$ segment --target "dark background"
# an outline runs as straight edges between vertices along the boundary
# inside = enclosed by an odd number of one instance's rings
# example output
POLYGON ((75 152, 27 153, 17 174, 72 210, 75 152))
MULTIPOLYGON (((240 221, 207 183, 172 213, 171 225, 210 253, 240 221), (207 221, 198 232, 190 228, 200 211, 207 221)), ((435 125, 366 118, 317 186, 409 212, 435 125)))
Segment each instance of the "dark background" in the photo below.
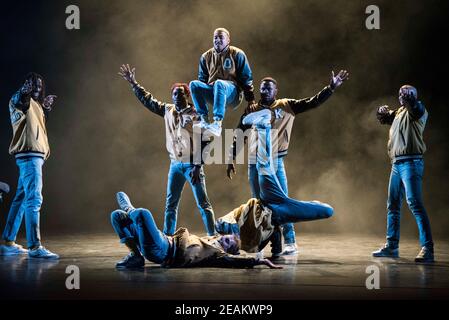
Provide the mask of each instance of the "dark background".
MULTIPOLYGON (((169 161, 165 148, 164 125, 162 119, 144 109, 135 98, 127 84, 117 74, 121 63, 129 63, 137 67, 137 79, 160 100, 169 101, 171 83, 196 79, 199 55, 212 46, 212 32, 217 27, 226 27, 231 33, 232 43, 246 52, 253 70, 256 87, 263 76, 271 75, 279 81, 279 97, 303 98, 312 95, 328 83, 331 70, 348 69, 351 79, 322 107, 297 117, 286 163, 291 197, 307 200, 318 199, 332 204, 337 212, 330 220, 297 225, 298 236, 303 232, 384 234, 388 178, 391 167, 386 152, 388 127, 379 125, 375 118, 375 108, 383 103, 397 108, 397 90, 404 83, 415 85, 430 115, 425 134, 427 146, 424 186, 424 198, 436 238, 446 237, 449 226, 447 187, 448 171, 447 51, 446 50, 448 1, 250 1, 87 1, 16 1, 3 4, 1 12, 0 145, 0 180, 10 183, 12 191, 0 207, 0 227, 3 228, 17 182, 18 172, 14 159, 8 152, 11 135, 8 102, 13 93, 20 87, 27 72, 35 71, 46 77, 47 93, 60 96, 48 124, 51 157, 44 166, 44 200, 41 219, 42 236, 59 233, 112 232, 108 214, 116 208, 115 191, 127 191, 135 205, 150 208, 158 223, 162 226, 169 161), (365 9, 370 3, 380 6, 381 29, 370 31, 365 28, 365 9), (81 30, 65 29, 65 7, 76 3, 81 11, 81 30)), ((237 166, 238 176, 230 182, 225 177, 225 164, 206 167, 208 192, 218 218, 250 198, 245 165, 237 166)), ((186 187, 181 204, 178 224, 200 232, 204 231, 190 188, 186 187)), ((402 220, 402 235, 416 237, 417 232, 413 217, 405 209, 402 220)), ((244 104, 238 111, 228 113, 223 126, 232 129, 243 111, 244 104)))

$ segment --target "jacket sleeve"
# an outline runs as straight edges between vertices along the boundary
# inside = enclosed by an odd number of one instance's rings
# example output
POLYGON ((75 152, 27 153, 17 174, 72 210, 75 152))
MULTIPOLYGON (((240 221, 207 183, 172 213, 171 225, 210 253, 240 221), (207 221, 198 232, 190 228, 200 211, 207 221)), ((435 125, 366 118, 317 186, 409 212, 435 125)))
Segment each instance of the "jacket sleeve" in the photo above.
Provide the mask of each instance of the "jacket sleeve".
POLYGON ((377 111, 376 116, 378 120, 381 124, 386 124, 390 125, 392 124, 397 112, 397 110, 390 110, 385 114, 383 114, 378 112, 377 111))
MULTIPOLYGON (((228 158, 230 160, 234 160, 236 159, 236 155, 242 150, 243 146, 243 144, 241 144, 237 145, 237 137, 234 133, 233 142, 230 148, 228 158)), ((243 118, 248 114, 244 113, 241 117, 237 126, 236 129, 240 129, 243 133, 244 132, 252 127, 251 126, 243 124, 243 118)), ((244 141, 245 143, 247 142, 247 138, 245 135, 244 141)))
POLYGON ((204 55, 205 54, 203 54, 200 59, 199 65, 198 80, 205 83, 208 83, 209 79, 209 73, 208 69, 206 65, 206 59, 204 55))
POLYGON ((255 100, 254 92, 253 79, 252 72, 248 60, 246 56, 243 52, 238 52, 236 56, 236 65, 237 79, 244 92, 245 100, 249 102, 255 100))
POLYGON ((325 87, 325 88, 315 95, 315 96, 303 99, 298 100, 292 99, 288 99, 289 104, 292 110, 295 114, 302 113, 317 107, 321 105, 323 103, 331 96, 333 92, 329 85, 325 87))
POLYGON ((228 254, 224 254, 224 255, 212 257, 206 260, 202 263, 202 267, 208 267, 229 268, 252 268, 258 264, 256 258, 250 257, 242 257, 228 254))
POLYGON ((154 98, 150 92, 146 91, 143 87, 138 84, 137 84, 133 86, 133 90, 136 96, 143 105, 151 111, 158 115, 162 117, 164 117, 167 104, 161 102, 154 98))
POLYGON ((30 103, 31 95, 27 94, 29 95, 23 94, 19 89, 12 97, 10 101, 10 106, 23 112, 26 113, 30 107, 30 103))
POLYGON ((407 108, 408 111, 411 116, 415 121, 420 119, 424 114, 425 112, 425 108, 421 101, 417 101, 413 107, 407 108))

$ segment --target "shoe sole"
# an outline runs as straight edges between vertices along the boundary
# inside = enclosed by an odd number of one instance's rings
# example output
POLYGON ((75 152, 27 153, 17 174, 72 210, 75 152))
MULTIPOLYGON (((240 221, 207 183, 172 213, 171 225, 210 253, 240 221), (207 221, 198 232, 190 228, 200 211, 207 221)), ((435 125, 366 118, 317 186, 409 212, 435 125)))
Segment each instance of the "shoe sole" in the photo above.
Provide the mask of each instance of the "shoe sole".
POLYGON ((415 262, 418 263, 434 263, 435 261, 436 260, 431 260, 419 259, 415 259, 415 262))
POLYGON ((381 258, 392 258, 396 259, 399 258, 399 255, 390 255, 392 256, 386 255, 378 255, 372 254, 372 257, 381 258))
POLYGON ((50 260, 57 260, 61 258, 59 257, 48 257, 34 256, 30 256, 29 254, 29 258, 34 259, 50 260))
POLYGON ((281 256, 289 256, 298 255, 299 252, 295 251, 297 252, 292 252, 282 253, 281 256))
POLYGON ((0 256, 15 256, 24 255, 28 254, 28 252, 12 253, 6 253, 2 252, 1 254, 0 252, 0 256))
POLYGON ((116 266, 116 269, 121 269, 119 270, 128 269, 139 269, 144 268, 144 265, 140 266, 134 266, 130 267, 124 266, 116 266))

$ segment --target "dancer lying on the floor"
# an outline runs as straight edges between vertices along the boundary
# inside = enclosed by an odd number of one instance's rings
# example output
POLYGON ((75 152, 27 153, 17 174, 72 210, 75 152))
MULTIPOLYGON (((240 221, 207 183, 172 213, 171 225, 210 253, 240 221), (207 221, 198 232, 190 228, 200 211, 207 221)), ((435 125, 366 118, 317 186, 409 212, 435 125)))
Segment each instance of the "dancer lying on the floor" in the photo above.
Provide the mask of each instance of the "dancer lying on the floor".
MULTIPOLYGON (((260 190, 260 199, 250 199, 247 203, 242 205, 223 217, 218 219, 215 225, 217 232, 224 234, 240 234, 241 248, 248 252, 257 252, 262 250, 268 243, 279 230, 279 226, 290 223, 328 218, 333 215, 333 209, 330 205, 315 201, 299 201, 288 197, 281 187, 276 174, 275 162, 272 158, 272 137, 271 126, 273 111, 268 109, 248 114, 243 120, 243 124, 254 126, 258 134, 257 157, 257 167, 260 190)), ((275 254, 277 250, 271 250, 275 254)))
POLYGON ((111 220, 114 230, 120 238, 120 242, 125 244, 132 252, 116 264, 116 268, 130 268, 143 267, 145 263, 144 258, 165 267, 213 267, 236 268, 251 268, 257 265, 265 265, 271 268, 280 268, 267 259, 259 259, 251 257, 238 256, 240 241, 236 235, 222 235, 200 237, 192 234, 185 228, 179 228, 173 236, 167 236, 158 229, 150 211, 146 209, 135 209, 125 192, 119 192, 116 197, 121 209, 114 211, 111 216, 111 220))

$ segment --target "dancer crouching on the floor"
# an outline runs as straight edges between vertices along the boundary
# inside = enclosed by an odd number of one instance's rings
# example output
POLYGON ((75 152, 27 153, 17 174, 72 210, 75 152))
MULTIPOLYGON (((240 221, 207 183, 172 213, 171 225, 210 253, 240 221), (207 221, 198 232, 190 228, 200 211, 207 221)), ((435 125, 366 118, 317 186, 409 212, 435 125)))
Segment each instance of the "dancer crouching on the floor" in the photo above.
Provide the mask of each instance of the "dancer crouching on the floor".
POLYGON ((251 257, 244 257, 236 256, 239 252, 240 240, 234 235, 200 237, 192 234, 185 228, 179 228, 173 236, 167 236, 159 230, 150 211, 146 209, 134 209, 127 195, 123 192, 118 192, 116 198, 121 209, 111 213, 111 222, 115 231, 120 238, 120 242, 125 244, 131 252, 116 264, 116 268, 134 268, 143 267, 145 263, 144 258, 165 267, 212 267, 235 268, 251 268, 257 265, 265 265, 274 269, 283 268, 266 259, 258 259, 251 257))
POLYGON ((276 174, 275 163, 272 152, 272 136, 271 128, 274 110, 265 109, 250 114, 243 118, 243 124, 253 126, 257 132, 257 161, 258 181, 260 188, 260 199, 251 199, 246 203, 235 209, 227 215, 217 220, 216 225, 216 230, 223 234, 236 233, 240 234, 243 249, 249 252, 261 251, 269 241, 280 240, 271 238, 279 231, 279 227, 287 223, 291 223, 328 218, 332 216, 334 211, 330 205, 316 201, 299 201, 288 197, 281 187, 276 174))

